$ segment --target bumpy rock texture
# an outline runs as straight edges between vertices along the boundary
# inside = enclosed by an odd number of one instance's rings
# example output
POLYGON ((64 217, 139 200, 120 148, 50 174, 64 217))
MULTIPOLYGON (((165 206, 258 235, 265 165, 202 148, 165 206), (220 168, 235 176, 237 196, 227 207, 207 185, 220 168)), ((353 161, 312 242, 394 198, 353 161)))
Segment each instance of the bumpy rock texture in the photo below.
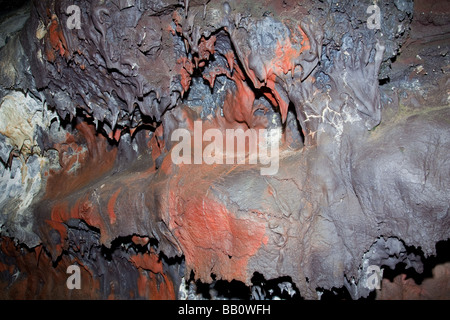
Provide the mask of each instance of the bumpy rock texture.
POLYGON ((113 0, 109 1, 37 0, 1 13, 0 52, 0 298, 34 298, 155 299, 198 298, 194 284, 212 287, 206 297, 219 298, 221 285, 239 282, 251 298, 271 298, 263 283, 275 281, 281 293, 313 300, 343 287, 353 299, 367 297, 373 289, 368 283, 368 266, 395 269, 399 264, 442 280, 437 288, 431 278, 418 284, 402 275, 383 281, 377 298, 450 298, 448 263, 441 260, 432 273, 425 262, 436 254, 436 244, 450 238, 450 129, 449 55, 450 7, 447 1, 437 1, 430 7, 425 0, 379 1, 379 28, 373 26, 371 1, 325 1, 113 0), (279 171, 274 175, 261 175, 260 164, 174 164, 171 151, 177 146, 171 135, 180 127, 193 133, 199 121, 203 131, 214 128, 225 134, 227 129, 281 129, 279 171), (81 291, 66 288, 68 265, 81 265, 81 291), (77 16, 70 6, 79 7, 80 28, 70 23, 77 16))

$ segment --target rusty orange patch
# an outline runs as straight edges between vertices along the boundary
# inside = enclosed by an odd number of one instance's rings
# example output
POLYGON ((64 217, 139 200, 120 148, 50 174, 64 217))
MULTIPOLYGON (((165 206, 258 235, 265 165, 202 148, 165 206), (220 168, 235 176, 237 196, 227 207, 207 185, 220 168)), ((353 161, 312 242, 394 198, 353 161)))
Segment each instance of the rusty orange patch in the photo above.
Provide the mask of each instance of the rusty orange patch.
POLYGON ((266 230, 264 222, 249 218, 243 219, 238 218, 222 204, 206 197, 187 198, 187 202, 178 202, 176 208, 171 212, 172 216, 170 225, 183 248, 188 268, 194 270, 197 276, 206 281, 211 281, 210 275, 213 273, 226 280, 238 280, 246 282, 247 278, 247 265, 250 258, 255 255, 262 245, 267 243, 268 239, 265 235, 266 230))
POLYGON ((119 188, 113 195, 108 202, 107 209, 108 214, 110 219, 110 223, 113 224, 116 222, 116 216, 114 208, 118 197, 121 191, 121 188, 119 188))

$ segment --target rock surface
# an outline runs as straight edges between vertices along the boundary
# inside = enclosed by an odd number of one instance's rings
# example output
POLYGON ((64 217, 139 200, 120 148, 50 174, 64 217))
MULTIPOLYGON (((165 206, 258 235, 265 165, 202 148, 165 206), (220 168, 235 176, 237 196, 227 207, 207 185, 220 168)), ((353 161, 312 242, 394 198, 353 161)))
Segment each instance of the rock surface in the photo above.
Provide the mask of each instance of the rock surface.
MULTIPOLYGON (((10 299, 62 298, 129 299, 232 298, 222 287, 240 282, 242 298, 300 297, 313 300, 343 287, 351 299, 370 297, 375 288, 368 282, 374 266, 385 271, 403 265, 419 274, 429 271, 427 261, 437 254, 435 245, 450 238, 450 127, 449 56, 450 8, 445 0, 430 7, 422 0, 379 1, 380 28, 371 25, 371 1, 188 1, 166 0, 58 1, 42 0, 0 15, 0 66, 0 289, 0 297, 10 299), (261 174, 274 162, 217 162, 225 152, 221 137, 231 130, 282 132, 269 139, 280 151, 274 174, 261 174), (173 136, 185 131, 193 152, 213 146, 215 164, 187 160, 179 165, 174 159, 182 143, 173 136), (81 290, 71 290, 65 285, 68 265, 81 265, 81 290), (79 28, 69 23, 78 15, 68 7, 75 4, 79 10, 79 28), (213 132, 215 139, 207 140, 202 136, 213 132), (202 285, 210 289, 200 295, 202 285)), ((448 298, 448 285, 433 286, 437 278, 448 283, 447 260, 435 266, 433 278, 414 285, 402 275, 383 280, 377 298, 448 298)))

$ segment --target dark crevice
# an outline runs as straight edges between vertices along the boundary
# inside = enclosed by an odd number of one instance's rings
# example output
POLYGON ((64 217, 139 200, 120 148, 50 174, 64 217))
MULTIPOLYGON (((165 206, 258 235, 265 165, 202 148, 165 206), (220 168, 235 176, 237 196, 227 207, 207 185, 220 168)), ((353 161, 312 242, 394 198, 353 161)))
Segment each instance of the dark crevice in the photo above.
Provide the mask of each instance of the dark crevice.
POLYGON ((389 84, 390 82, 390 78, 388 77, 380 80, 379 81, 379 86, 383 86, 389 84))
POLYGON ((294 116, 294 120, 295 128, 298 129, 294 132, 298 132, 300 136, 302 146, 306 145, 305 144, 305 133, 303 128, 299 120, 299 118, 297 114, 297 111, 293 103, 291 101, 289 104, 288 112, 291 112, 294 116))
MULTIPOLYGON (((320 300, 328 301, 345 300, 352 300, 352 298, 350 294, 347 289, 346 287, 336 288, 334 287, 328 290, 323 290, 322 288, 318 288, 315 290, 319 293, 320 297, 320 300)), ((372 300, 374 297, 374 293, 376 292, 372 292, 370 296, 372 300)))
MULTIPOLYGON (((413 254, 421 258, 423 265, 423 272, 421 273, 417 272, 413 267, 408 267, 407 263, 403 262, 397 263, 394 269, 392 269, 384 264, 379 267, 383 270, 383 279, 393 282, 396 277, 400 275, 406 275, 405 280, 410 279, 414 280, 415 284, 420 285, 427 279, 433 278, 433 269, 438 265, 450 262, 450 239, 443 241, 439 241, 436 245, 436 255, 425 258, 422 249, 411 246, 405 246, 407 255, 413 254)), ((317 288, 316 290, 319 294, 321 300, 352 300, 351 295, 345 286, 340 288, 333 288, 326 290, 322 288, 317 288)), ((368 296, 359 298, 358 300, 375 300, 377 296, 377 291, 373 289, 368 296)), ((381 290, 383 290, 383 286, 381 284, 381 290)))
POLYGON ((405 274, 407 279, 412 278, 417 285, 421 285, 424 280, 429 278, 433 278, 432 270, 438 265, 450 262, 450 239, 443 241, 439 241, 436 245, 436 255, 425 258, 422 250, 411 247, 407 247, 408 253, 412 252, 418 255, 422 258, 423 266, 423 272, 419 273, 413 268, 407 268, 406 264, 402 262, 397 265, 394 270, 388 268, 384 268, 383 274, 383 278, 391 281, 392 282, 397 275, 405 274))
POLYGON ((195 280, 195 272, 191 271, 189 279, 186 283, 186 288, 189 290, 188 299, 216 299, 220 300, 224 299, 239 300, 298 300, 302 298, 297 287, 293 282, 291 277, 287 276, 274 279, 266 280, 262 274, 255 272, 251 280, 252 285, 248 286, 244 283, 240 281, 234 280, 229 281, 217 278, 216 274, 211 274, 212 283, 205 283, 199 280, 195 280))
POLYGON ((184 264, 185 257, 183 256, 185 255, 171 257, 167 257, 164 253, 165 252, 160 251, 159 253, 160 259, 164 261, 167 265, 174 265, 178 264, 180 265, 184 264))

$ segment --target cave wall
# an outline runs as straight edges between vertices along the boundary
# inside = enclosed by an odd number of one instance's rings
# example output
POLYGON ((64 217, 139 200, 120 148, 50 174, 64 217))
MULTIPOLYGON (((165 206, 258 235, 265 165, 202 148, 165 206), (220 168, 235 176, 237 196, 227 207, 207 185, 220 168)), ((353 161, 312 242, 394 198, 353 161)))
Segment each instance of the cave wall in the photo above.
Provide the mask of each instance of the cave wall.
MULTIPOLYGON (((448 82, 449 3, 441 0, 430 7, 423 1, 380 1, 380 28, 368 28, 371 1, 177 1, 173 0, 33 1, 2 15, 0 98, 0 282, 2 298, 176 299, 181 297, 200 298, 189 285, 241 282, 255 299, 255 273, 267 280, 284 279, 304 299, 318 299, 326 291, 344 287, 351 299, 367 298, 374 289, 367 286, 368 266, 394 269, 401 263, 421 274, 429 258, 437 255, 436 244, 449 238, 450 216, 450 116, 448 82), (275 174, 263 175, 264 164, 175 164, 173 156, 178 144, 172 138, 179 128, 191 133, 195 150, 195 134, 214 129, 225 136, 227 130, 278 130, 279 161, 275 174), (83 286, 79 291, 66 288, 67 266, 81 265, 83 286), (66 9, 73 4, 80 9, 80 28, 69 28, 67 21, 74 15, 66 9)), ((403 289, 401 280, 384 279, 378 298, 405 298, 416 289, 403 289)), ((415 297, 450 297, 445 264, 434 269, 447 283, 434 294, 429 285, 415 297)))

